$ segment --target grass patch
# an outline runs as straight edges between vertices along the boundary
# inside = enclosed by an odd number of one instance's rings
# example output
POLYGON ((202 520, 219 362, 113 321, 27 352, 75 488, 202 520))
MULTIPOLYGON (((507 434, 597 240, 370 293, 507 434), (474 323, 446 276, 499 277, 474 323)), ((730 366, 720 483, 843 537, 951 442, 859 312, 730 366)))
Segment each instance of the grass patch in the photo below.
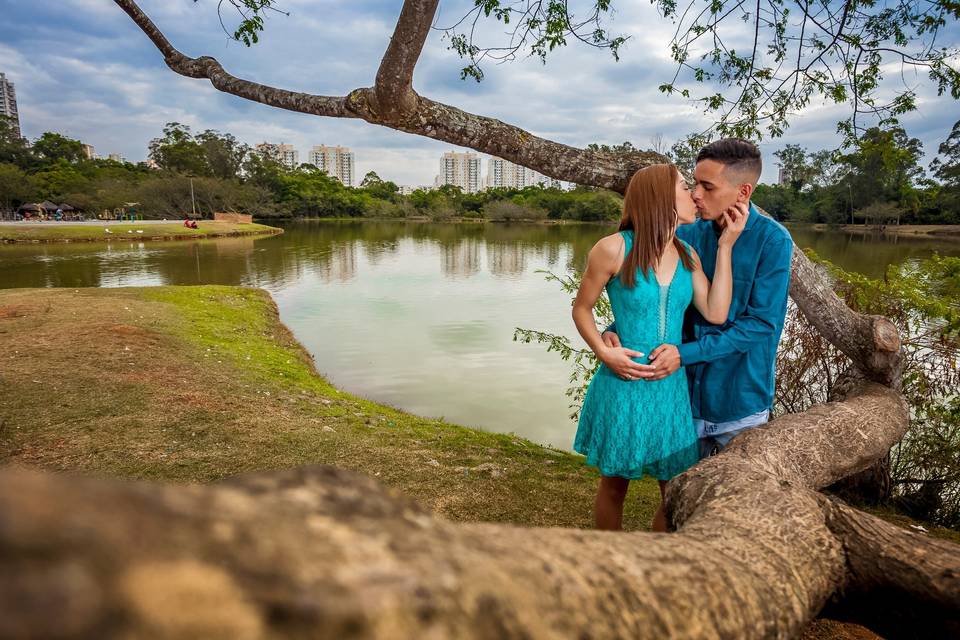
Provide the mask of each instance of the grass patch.
MULTIPOLYGON (((0 399, 0 460, 135 478, 184 482, 207 482, 241 472, 322 463, 357 470, 401 490, 448 518, 539 526, 590 527, 597 474, 573 454, 551 450, 512 435, 494 434, 417 416, 340 391, 317 374, 310 357, 279 320, 273 300, 263 291, 233 287, 204 286, 121 289, 66 289, 8 290, 0 292, 0 382, 6 391, 0 399)), ((647 529, 660 494, 654 480, 633 483, 624 522, 631 529, 647 529)))
POLYGON ((19 223, 15 225, 0 225, 0 242, 73 242, 121 240, 128 241, 133 238, 151 240, 166 240, 273 234, 282 233, 282 229, 257 223, 245 224, 217 221, 199 221, 197 229, 188 228, 179 223, 102 221, 96 224, 72 224, 67 222, 19 223))

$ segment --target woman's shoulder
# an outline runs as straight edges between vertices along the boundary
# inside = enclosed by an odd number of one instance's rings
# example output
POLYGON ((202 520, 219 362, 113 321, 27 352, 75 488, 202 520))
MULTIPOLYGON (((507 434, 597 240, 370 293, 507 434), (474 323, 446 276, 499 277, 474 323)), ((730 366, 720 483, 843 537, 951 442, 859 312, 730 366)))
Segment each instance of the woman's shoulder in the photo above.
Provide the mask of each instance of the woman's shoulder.
POLYGON ((598 242, 613 241, 617 241, 622 243, 625 238, 632 238, 633 234, 633 231, 628 229, 629 230, 621 230, 611 234, 605 236, 601 238, 598 242))
POLYGON ((629 231, 625 232, 619 232, 605 236, 596 242, 594 249, 604 253, 610 252, 615 253, 622 251, 625 244, 628 240, 629 231))
POLYGON ((589 260, 596 265, 613 268, 614 264, 619 269, 619 263, 623 258, 625 251, 625 237, 619 233, 615 233, 604 237, 597 241, 594 246, 590 251, 589 260))

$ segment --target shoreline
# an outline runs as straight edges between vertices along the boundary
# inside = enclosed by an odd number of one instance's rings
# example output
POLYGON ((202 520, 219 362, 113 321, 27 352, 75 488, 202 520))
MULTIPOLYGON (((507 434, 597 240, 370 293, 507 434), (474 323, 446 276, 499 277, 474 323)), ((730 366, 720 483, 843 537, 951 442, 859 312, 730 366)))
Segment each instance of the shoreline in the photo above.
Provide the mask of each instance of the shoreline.
MULTIPOLYGON (((361 223, 382 222, 397 223, 402 222, 448 224, 519 224, 535 226, 617 226, 618 220, 598 221, 564 220, 533 220, 529 219, 507 220, 494 220, 479 218, 457 218, 433 219, 425 217, 391 218, 370 218, 359 216, 357 217, 310 217, 288 218, 261 218, 256 220, 266 223, 270 222, 280 224, 290 222, 361 223)), ((854 234, 960 240, 960 225, 889 225, 882 231, 861 225, 831 225, 824 223, 794 222, 789 221, 781 223, 788 228, 797 228, 818 231, 840 231, 854 234)))
POLYGON ((854 224, 832 225, 824 223, 788 222, 782 223, 788 229, 792 228, 807 229, 817 231, 837 231, 862 235, 893 236, 920 238, 928 238, 946 240, 960 240, 960 225, 890 225, 881 230, 868 226, 854 224))
POLYGON ((59 222, 20 222, 0 225, 0 244, 51 244, 81 242, 151 241, 171 241, 234 237, 279 235, 284 232, 282 228, 256 223, 243 224, 204 220, 198 222, 198 229, 183 228, 181 221, 139 221, 135 222, 119 221, 98 221, 81 223, 59 222))
POLYGON ((519 224, 543 226, 592 225, 608 226, 617 224, 617 220, 603 221, 556 220, 521 219, 515 220, 494 220, 482 218, 459 218, 434 219, 426 217, 388 218, 371 218, 359 216, 357 217, 309 217, 287 218, 261 218, 256 221, 279 223, 288 222, 333 222, 344 223, 367 222, 401 222, 451 224, 519 224))

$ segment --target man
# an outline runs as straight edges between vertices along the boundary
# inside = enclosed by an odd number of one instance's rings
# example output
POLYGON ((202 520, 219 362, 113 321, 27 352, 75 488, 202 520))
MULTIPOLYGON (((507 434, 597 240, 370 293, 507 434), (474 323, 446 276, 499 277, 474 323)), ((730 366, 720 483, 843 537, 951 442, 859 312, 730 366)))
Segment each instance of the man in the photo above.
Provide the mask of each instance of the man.
MULTIPOLYGON (((680 345, 662 344, 652 352, 641 376, 648 380, 658 380, 674 373, 682 364, 687 370, 692 412, 700 443, 701 458, 716 454, 740 432, 768 422, 774 398, 774 370, 778 344, 785 320, 793 246, 792 238, 786 229, 771 218, 760 215, 750 201, 762 169, 760 151, 753 143, 728 137, 703 147, 697 158, 693 196, 700 218, 697 222, 679 227, 677 236, 691 245, 699 254, 705 274, 712 280, 724 210, 738 203, 748 204, 750 213, 746 226, 733 250, 733 297, 727 322, 721 325, 710 324, 691 306, 684 321, 684 342, 680 345)), ((620 346, 614 325, 602 335, 607 346, 620 346)))

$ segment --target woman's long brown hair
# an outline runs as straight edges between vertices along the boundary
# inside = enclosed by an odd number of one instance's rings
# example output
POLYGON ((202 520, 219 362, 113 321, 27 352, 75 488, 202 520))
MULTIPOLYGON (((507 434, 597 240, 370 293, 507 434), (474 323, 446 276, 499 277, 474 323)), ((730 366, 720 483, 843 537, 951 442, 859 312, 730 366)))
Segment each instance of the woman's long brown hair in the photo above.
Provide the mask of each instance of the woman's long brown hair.
POLYGON ((693 258, 674 234, 678 219, 676 209, 676 182, 679 177, 678 169, 673 164, 654 164, 639 170, 632 177, 626 191, 623 206, 623 211, 619 227, 619 231, 632 230, 634 237, 633 246, 624 260, 620 275, 622 283, 628 288, 635 286, 638 267, 642 271, 644 278, 648 279, 648 269, 655 270, 671 238, 685 268, 692 271, 694 267, 693 258))

